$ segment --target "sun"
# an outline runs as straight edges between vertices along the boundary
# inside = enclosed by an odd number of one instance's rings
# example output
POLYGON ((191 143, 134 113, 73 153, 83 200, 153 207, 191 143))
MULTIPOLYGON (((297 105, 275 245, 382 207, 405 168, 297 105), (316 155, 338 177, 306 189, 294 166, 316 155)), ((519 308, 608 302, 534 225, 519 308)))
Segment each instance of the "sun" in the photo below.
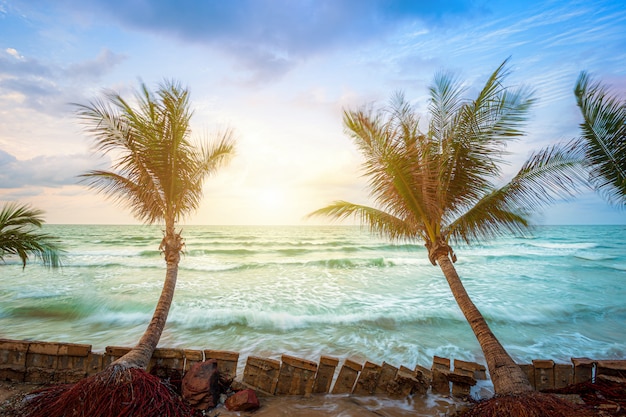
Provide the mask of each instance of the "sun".
POLYGON ((281 207, 285 203, 286 197, 284 190, 277 188, 271 187, 266 188, 258 189, 257 197, 258 205, 266 209, 273 209, 281 207))

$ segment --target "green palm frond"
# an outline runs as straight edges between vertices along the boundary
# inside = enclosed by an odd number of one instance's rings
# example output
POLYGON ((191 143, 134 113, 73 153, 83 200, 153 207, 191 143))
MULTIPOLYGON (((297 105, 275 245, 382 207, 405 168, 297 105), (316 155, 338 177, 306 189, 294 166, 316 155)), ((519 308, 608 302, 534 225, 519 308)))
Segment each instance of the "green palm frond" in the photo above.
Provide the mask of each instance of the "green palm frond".
POLYGON ((382 236, 386 236, 393 240, 415 240, 415 237, 424 239, 425 233, 419 229, 419 225, 411 224, 384 211, 374 208, 368 206, 355 204, 344 201, 337 201, 325 207, 308 214, 307 217, 323 216, 332 218, 338 220, 354 217, 358 218, 362 224, 367 224, 371 231, 382 236))
POLYGON ((469 210, 459 216, 447 229, 446 234, 453 240, 462 240, 468 243, 489 239, 506 232, 523 233, 528 230, 530 217, 535 212, 556 201, 573 197, 579 188, 585 184, 584 156, 578 140, 550 146, 532 154, 509 182, 500 188, 491 190, 469 210))
POLYGON ((85 126, 85 130, 94 138, 95 150, 103 154, 112 154, 114 161, 110 170, 93 170, 82 175, 83 180, 92 188, 129 207, 134 215, 147 223, 162 221, 170 225, 199 207, 202 197, 202 187, 205 178, 226 162, 235 149, 232 131, 224 132, 215 143, 204 143, 197 149, 191 141, 189 91, 175 81, 164 81, 153 94, 144 83, 135 94, 135 106, 131 105, 117 93, 107 92, 104 100, 95 100, 86 105, 77 105, 77 115, 85 126))
POLYGON ((41 228, 44 222, 42 216, 44 212, 26 205, 19 205, 15 203, 6 203, 0 212, 0 261, 4 261, 6 255, 18 255, 24 268, 31 254, 41 260, 45 266, 57 268, 62 265, 62 258, 63 251, 55 237, 44 233, 37 232, 37 229, 41 228))
POLYGON ((593 82, 587 73, 581 72, 575 87, 575 95, 584 120, 581 124, 582 137, 585 141, 587 163, 591 171, 591 182, 607 201, 616 205, 626 207, 626 101, 610 94, 606 87, 597 82, 593 82))
POLYGON ((442 144, 441 175, 440 183, 442 199, 448 213, 472 207, 485 192, 493 187, 493 182, 501 173, 501 168, 506 150, 506 144, 512 140, 516 140, 524 134, 521 129, 527 118, 528 112, 533 101, 532 92, 524 87, 514 90, 504 87, 503 83, 508 73, 505 67, 506 60, 490 77, 476 99, 459 106, 459 111, 449 123, 454 126, 451 136, 442 144))

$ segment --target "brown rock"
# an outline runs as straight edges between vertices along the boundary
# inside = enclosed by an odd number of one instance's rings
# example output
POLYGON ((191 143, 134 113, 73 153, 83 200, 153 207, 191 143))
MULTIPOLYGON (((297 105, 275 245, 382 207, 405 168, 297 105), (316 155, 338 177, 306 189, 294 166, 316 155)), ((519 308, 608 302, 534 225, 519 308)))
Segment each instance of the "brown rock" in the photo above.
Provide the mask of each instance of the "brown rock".
POLYGON ((221 390, 219 373, 216 360, 208 360, 210 361, 200 362, 193 365, 183 378, 182 383, 182 396, 192 407, 203 410, 215 407, 218 403, 221 390))
POLYGON ((246 389, 237 392, 231 396, 227 398, 225 402, 225 406, 228 410, 233 411, 252 411, 257 409, 261 406, 255 392, 253 389, 246 389))

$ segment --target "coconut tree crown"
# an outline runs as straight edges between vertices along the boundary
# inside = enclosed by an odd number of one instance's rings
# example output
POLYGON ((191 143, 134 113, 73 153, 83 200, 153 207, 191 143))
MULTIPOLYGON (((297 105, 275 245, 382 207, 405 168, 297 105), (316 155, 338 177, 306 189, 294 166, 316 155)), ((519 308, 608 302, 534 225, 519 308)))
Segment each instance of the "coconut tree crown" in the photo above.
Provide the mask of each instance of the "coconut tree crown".
POLYGON ((135 96, 137 104, 135 108, 118 94, 113 92, 106 93, 105 100, 95 100, 86 105, 77 104, 77 114, 86 127, 86 131, 95 139, 95 149, 103 154, 112 154, 116 159, 110 171, 92 170, 82 176, 91 187, 128 205, 138 219, 151 223, 163 220, 172 225, 187 214, 197 209, 202 199, 202 186, 205 178, 217 170, 233 153, 234 144, 231 130, 220 135, 221 140, 212 146, 204 145, 198 151, 190 141, 190 119, 192 115, 189 104, 189 91, 174 81, 164 81, 154 94, 143 84, 135 96))
POLYGON ((532 92, 524 87, 513 89, 504 87, 503 81, 506 76, 505 61, 489 78, 477 97, 473 100, 463 99, 464 88, 450 73, 441 73, 436 76, 430 91, 428 131, 420 130, 420 119, 401 93, 395 95, 388 106, 378 111, 367 108, 344 112, 344 124, 347 132, 363 155, 364 176, 368 178, 370 194, 376 204, 376 208, 339 201, 312 213, 339 218, 357 215, 376 232, 395 239, 415 239, 424 241, 430 250, 449 250, 448 240, 471 242, 483 240, 505 232, 521 232, 529 227, 531 214, 540 206, 557 198, 569 196, 581 179, 580 155, 574 143, 553 146, 531 155, 515 177, 504 186, 496 186, 502 183, 507 144, 523 135, 522 129, 533 101, 532 92))

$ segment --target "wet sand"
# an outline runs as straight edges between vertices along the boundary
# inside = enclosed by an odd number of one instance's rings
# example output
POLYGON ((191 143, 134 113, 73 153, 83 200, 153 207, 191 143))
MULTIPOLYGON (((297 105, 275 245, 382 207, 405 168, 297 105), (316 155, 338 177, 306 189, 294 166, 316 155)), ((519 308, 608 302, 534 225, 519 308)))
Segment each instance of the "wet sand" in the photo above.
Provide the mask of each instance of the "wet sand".
MULTIPOLYGON (((467 404, 459 400, 431 395, 395 400, 373 397, 359 397, 347 395, 317 395, 309 397, 272 397, 259 395, 261 408, 252 412, 238 412, 228 411, 222 404, 209 412, 206 416, 269 417, 291 416, 308 417, 334 416, 339 417, 401 417, 408 416, 429 417, 434 416, 438 417, 451 416, 467 404)), ((9 407, 20 403, 25 393, 41 388, 43 385, 24 384, 4 381, 0 381, 0 414, 9 416, 13 414, 1 414, 9 407)))
POLYGON ((252 413, 243 413, 227 411, 222 405, 214 410, 221 416, 256 416, 260 417, 287 416, 318 417, 327 416, 356 417, 370 417, 381 416, 390 417, 413 416, 450 416, 463 406, 463 403, 445 398, 411 398, 403 400, 392 400, 369 397, 361 397, 329 395, 325 396, 313 396, 308 398, 298 397, 282 397, 260 398, 262 408, 252 413))

